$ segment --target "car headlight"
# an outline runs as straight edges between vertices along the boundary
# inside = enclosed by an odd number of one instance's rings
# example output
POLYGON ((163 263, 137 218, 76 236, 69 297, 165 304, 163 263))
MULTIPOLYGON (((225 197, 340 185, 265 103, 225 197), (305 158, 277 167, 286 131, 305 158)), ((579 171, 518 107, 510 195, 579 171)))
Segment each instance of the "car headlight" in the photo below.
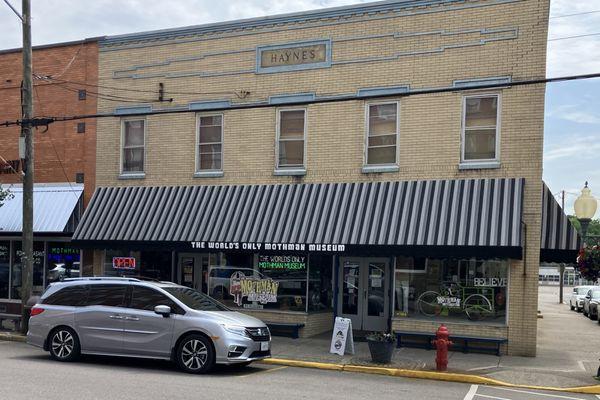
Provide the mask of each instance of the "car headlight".
POLYGON ((222 326, 224 330, 230 333, 245 337, 249 337, 246 331, 246 327, 231 325, 227 325, 223 324, 222 326))

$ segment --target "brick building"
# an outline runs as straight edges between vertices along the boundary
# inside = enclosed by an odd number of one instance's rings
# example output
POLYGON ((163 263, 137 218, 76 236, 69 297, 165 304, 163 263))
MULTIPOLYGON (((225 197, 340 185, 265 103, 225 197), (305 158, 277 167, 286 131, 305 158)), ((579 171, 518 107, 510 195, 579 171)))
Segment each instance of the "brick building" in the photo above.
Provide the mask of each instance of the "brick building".
POLYGON ((442 321, 455 333, 507 339, 502 351, 533 356, 536 348, 537 274, 540 258, 572 257, 578 239, 542 181, 544 85, 511 86, 510 82, 545 77, 549 0, 445 0, 406 0, 381 2, 270 17, 108 37, 99 43, 99 82, 106 87, 129 89, 143 98, 138 104, 98 101, 98 111, 116 116, 98 120, 96 194, 74 238, 79 245, 94 248, 94 272, 99 275, 132 273, 181 282, 266 321, 302 324, 301 336, 330 331, 334 315, 351 318, 356 330, 434 331, 442 321), (474 90, 473 85, 500 84, 496 89, 474 90))
MULTIPOLYGON (((79 249, 72 248, 69 242, 83 209, 93 194, 96 160, 96 126, 94 119, 49 124, 47 131, 42 127, 34 131, 35 178, 34 199, 34 226, 35 244, 34 292, 40 292, 46 284, 72 268, 77 272, 80 255, 79 249)), ((98 68, 98 53, 97 39, 33 47, 34 94, 34 116, 57 116, 81 114, 95 114, 97 107, 96 99, 98 68)), ((16 126, 0 127, 0 186, 13 192, 14 197, 0 207, 0 309, 16 313, 20 302, 21 215, 22 189, 21 183, 22 163, 19 153, 20 128, 16 126)), ((0 50, 0 121, 13 121, 21 118, 20 84, 22 79, 22 49, 0 50)))

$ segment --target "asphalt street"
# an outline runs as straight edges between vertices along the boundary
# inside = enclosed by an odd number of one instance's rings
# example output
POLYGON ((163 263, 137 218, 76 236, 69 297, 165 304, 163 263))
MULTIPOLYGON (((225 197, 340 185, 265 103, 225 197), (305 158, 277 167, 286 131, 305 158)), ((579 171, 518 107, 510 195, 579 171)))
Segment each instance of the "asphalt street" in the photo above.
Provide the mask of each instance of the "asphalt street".
POLYGON ((47 353, 22 343, 12 342, 0 342, 0 399, 20 400, 33 398, 46 400, 141 399, 249 399, 341 399, 447 399, 470 400, 493 399, 524 400, 528 399, 553 400, 597 399, 597 396, 566 393, 556 393, 491 387, 463 384, 352 373, 256 364, 246 368, 220 367, 209 375, 197 376, 182 373, 169 363, 151 360, 99 357, 85 357, 75 363, 61 363, 51 360, 47 353))

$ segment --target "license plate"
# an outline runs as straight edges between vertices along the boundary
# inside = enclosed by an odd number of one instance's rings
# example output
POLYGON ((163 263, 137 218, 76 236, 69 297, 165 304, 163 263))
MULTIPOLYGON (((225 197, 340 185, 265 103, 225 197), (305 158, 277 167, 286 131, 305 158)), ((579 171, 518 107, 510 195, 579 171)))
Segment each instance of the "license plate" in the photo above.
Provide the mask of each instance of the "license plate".
POLYGON ((260 349, 261 351, 265 351, 269 350, 270 342, 261 342, 260 345, 260 349))

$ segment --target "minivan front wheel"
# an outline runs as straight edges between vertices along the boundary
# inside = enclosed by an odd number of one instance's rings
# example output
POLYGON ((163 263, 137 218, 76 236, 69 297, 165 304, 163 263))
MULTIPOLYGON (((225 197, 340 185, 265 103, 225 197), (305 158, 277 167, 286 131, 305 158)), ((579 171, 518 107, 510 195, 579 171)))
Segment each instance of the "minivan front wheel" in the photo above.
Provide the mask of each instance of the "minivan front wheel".
POLYGON ((184 338, 180 343, 177 350, 177 361, 179 368, 183 370, 184 372, 198 374, 205 373, 211 370, 215 363, 215 356, 214 351, 209 339, 204 336, 197 334, 193 334, 184 338))
POLYGON ((80 354, 80 344, 77 335, 72 329, 66 327, 62 327, 54 330, 49 338, 49 345, 48 345, 51 357, 58 361, 67 362, 76 360, 80 354))

